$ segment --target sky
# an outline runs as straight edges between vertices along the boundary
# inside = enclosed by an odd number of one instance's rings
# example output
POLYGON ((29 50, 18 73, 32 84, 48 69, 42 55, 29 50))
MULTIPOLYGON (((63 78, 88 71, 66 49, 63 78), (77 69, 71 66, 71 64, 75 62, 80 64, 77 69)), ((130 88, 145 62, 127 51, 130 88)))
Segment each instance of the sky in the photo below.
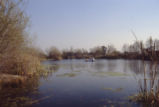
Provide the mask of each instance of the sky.
POLYGON ((70 49, 70 47, 75 48, 82 48, 89 49, 95 46, 101 46, 105 45, 112 44, 119 50, 121 50, 124 43, 131 44, 135 39, 131 32, 131 31, 135 32, 138 39, 145 41, 148 37, 152 36, 154 38, 159 38, 159 0, 30 0, 27 4, 26 12, 30 19, 30 34, 36 37, 36 41, 37 45, 43 49, 46 49, 52 46, 55 46, 60 49, 70 49))

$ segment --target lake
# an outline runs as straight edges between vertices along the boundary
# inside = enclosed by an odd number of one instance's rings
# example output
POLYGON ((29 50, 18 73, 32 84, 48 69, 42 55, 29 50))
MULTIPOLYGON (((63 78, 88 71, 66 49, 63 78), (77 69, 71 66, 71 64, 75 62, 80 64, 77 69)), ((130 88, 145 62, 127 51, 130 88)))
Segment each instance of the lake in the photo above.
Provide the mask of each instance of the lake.
MULTIPOLYGON (((79 60, 70 60, 52 61, 50 60, 42 62, 44 66, 48 69, 48 73, 46 75, 39 78, 35 78, 27 82, 29 83, 24 89, 23 87, 12 89, 5 89, 0 92, 1 97, 0 98, 1 102, 8 100, 8 104, 13 101, 12 105, 15 104, 14 102, 18 102, 18 104, 23 104, 27 101, 32 101, 32 106, 35 107, 97 107, 128 106, 136 106, 134 107, 144 106, 144 104, 135 102, 130 100, 130 98, 139 92, 139 80, 142 80, 144 77, 144 67, 147 73, 150 69, 151 65, 149 61, 145 61, 146 68, 141 60, 123 60, 122 59, 116 60, 108 60, 100 59, 93 62, 87 62, 83 59, 79 60), (31 98, 33 99, 28 99, 27 97, 31 98)), ((2 103, 3 104, 6 102, 2 103)))
POLYGON ((143 66, 142 61, 138 60, 97 60, 94 62, 86 62, 83 60, 63 60, 59 61, 46 61, 42 63, 45 65, 52 65, 57 66, 54 68, 54 72, 50 74, 47 78, 41 78, 40 80, 40 84, 38 90, 40 94, 39 95, 40 98, 47 98, 34 105, 36 107, 65 107, 63 106, 70 107, 94 107, 117 106, 141 106, 141 104, 130 101, 129 97, 137 93, 139 88, 138 79, 142 78, 143 76, 143 66))

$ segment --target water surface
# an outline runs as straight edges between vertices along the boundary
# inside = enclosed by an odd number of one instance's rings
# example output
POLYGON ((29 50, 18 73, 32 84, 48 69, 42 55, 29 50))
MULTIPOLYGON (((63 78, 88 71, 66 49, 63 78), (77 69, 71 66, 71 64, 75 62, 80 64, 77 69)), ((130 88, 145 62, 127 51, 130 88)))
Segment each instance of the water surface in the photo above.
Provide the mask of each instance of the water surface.
MULTIPOLYGON (((85 62, 85 60, 70 60, 52 61, 50 60, 42 62, 45 67, 47 68, 47 72, 43 72, 43 76, 39 77, 40 76, 28 79, 26 83, 21 86, 17 87, 11 87, 0 89, 0 106, 7 107, 11 105, 14 107, 32 106, 33 107, 108 107, 117 106, 122 107, 133 106, 137 107, 141 106, 145 106, 144 103, 135 102, 130 100, 130 98, 139 92, 139 80, 141 80, 142 85, 146 83, 142 80, 148 81, 147 82, 146 86, 152 85, 151 79, 147 79, 145 80, 144 75, 144 71, 145 71, 147 78, 153 77, 153 73, 151 72, 152 64, 146 60, 144 65, 143 61, 137 60, 104 60, 101 59, 94 62, 85 62)), ((144 85, 141 86, 145 87, 144 85)))
POLYGON ((39 98, 47 98, 43 100, 42 100, 37 104, 33 105, 39 107, 65 107, 63 106, 70 107, 93 107, 116 106, 142 106, 138 103, 132 102, 128 98, 138 92, 138 79, 143 77, 143 66, 142 61, 136 60, 97 60, 94 62, 86 62, 83 60, 63 60, 61 61, 46 61, 42 63, 45 65, 52 65, 56 68, 54 68, 54 72, 50 74, 47 78, 41 78, 40 80, 40 84, 38 90, 40 94, 39 93, 39 98))

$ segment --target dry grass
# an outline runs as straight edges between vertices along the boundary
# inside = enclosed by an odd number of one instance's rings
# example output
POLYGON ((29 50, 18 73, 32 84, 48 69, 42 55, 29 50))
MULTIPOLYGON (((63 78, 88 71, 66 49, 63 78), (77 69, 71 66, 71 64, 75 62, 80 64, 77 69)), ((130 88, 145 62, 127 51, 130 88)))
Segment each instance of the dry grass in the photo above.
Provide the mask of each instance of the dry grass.
POLYGON ((158 69, 158 64, 157 62, 153 63, 150 64, 150 66, 146 65, 143 61, 144 67, 144 72, 143 77, 138 80, 139 88, 137 95, 134 96, 130 99, 137 102, 142 102, 140 103, 151 105, 151 106, 154 105, 159 104, 159 84, 158 69))
POLYGON ((4 73, 12 74, 17 75, 29 75, 38 71, 39 69, 40 71, 41 66, 40 61, 38 57, 33 55, 29 53, 23 52, 17 52, 17 54, 8 56, 6 57, 1 58, 2 62, 1 63, 1 72, 4 73))

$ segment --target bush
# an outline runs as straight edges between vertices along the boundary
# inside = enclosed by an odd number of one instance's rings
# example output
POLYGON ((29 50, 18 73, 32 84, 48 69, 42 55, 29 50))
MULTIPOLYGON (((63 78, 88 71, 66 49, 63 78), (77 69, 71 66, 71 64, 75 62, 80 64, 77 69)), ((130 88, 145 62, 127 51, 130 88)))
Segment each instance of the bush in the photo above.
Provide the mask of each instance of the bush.
POLYGON ((41 65, 40 66, 40 61, 37 54, 36 55, 32 48, 31 50, 28 40, 28 38, 26 35, 26 30, 28 21, 28 17, 26 16, 24 12, 20 7, 22 7, 23 1, 24 0, 1 0, 0 3, 0 46, 0 72, 5 73, 23 75, 27 75, 31 73, 32 72, 38 71, 41 65))
POLYGON ((49 59, 60 60, 62 59, 62 53, 55 47, 51 47, 48 51, 48 57, 49 59))

